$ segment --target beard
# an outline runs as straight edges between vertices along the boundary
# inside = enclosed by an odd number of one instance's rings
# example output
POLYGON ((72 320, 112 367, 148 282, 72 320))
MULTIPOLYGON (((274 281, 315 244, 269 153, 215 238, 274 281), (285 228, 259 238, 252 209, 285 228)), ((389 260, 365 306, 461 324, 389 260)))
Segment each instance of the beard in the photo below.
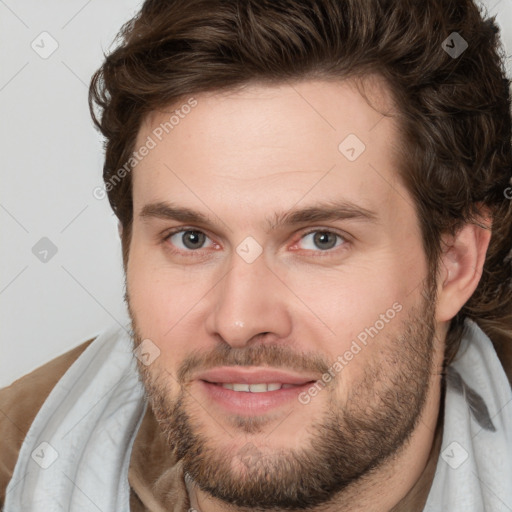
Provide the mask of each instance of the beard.
MULTIPOLYGON (((192 371, 223 365, 256 365, 326 372, 332 362, 314 354, 296 354, 290 347, 261 344, 232 349, 226 342, 205 355, 194 353, 185 359, 174 376, 162 369, 151 369, 138 362, 139 372, 155 416, 171 450, 182 463, 185 472, 203 491, 224 502, 240 508, 259 510, 310 510, 335 501, 352 484, 368 476, 399 454, 418 424, 428 395, 433 368, 433 353, 435 334, 435 286, 429 286, 422 294, 422 303, 409 311, 393 334, 387 334, 388 326, 362 350, 371 352, 371 344, 379 343, 379 350, 373 350, 359 378, 350 384, 346 400, 340 400, 336 388, 336 377, 321 393, 327 397, 324 414, 312 420, 305 404, 304 419, 308 421, 307 442, 300 448, 265 449, 263 437, 257 437, 271 420, 271 415, 256 417, 232 416, 226 418, 241 438, 249 439, 243 447, 230 449, 216 441, 198 415, 205 407, 197 402, 188 390, 188 377, 192 371)), ((139 344, 144 338, 138 328, 127 294, 135 344, 139 344)), ((233 436, 233 447, 238 442, 233 436)))

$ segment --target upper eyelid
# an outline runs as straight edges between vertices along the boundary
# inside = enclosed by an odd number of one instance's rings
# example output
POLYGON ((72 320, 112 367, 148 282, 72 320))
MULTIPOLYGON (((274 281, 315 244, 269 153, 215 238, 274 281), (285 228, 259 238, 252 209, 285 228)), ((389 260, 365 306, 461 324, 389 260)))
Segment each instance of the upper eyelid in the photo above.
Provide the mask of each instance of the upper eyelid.
MULTIPOLYGON (((316 227, 318 228, 312 228, 302 233, 301 236, 302 237, 309 234, 316 232, 326 232, 335 234, 343 238, 348 240, 349 236, 342 231, 334 228, 322 228, 316 227)), ((308 228, 303 228, 306 229, 308 228)))

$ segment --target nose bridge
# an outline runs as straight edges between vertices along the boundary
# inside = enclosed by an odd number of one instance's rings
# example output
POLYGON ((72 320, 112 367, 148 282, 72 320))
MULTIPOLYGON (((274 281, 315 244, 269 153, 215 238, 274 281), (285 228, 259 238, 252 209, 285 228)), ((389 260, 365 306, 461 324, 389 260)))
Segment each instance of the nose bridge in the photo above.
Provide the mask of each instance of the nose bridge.
POLYGON ((243 346, 255 336, 262 333, 272 333, 280 337, 288 336, 291 324, 284 294, 284 286, 268 267, 263 254, 251 259, 237 252, 232 255, 230 262, 230 268, 216 288, 212 298, 213 302, 208 325, 210 331, 221 336, 223 340, 233 346, 243 346))

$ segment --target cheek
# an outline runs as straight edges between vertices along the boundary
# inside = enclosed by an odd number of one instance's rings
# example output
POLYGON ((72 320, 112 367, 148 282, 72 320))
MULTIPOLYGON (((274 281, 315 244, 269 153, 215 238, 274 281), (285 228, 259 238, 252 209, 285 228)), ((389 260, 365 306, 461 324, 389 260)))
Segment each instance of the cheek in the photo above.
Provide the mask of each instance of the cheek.
POLYGON ((136 323, 138 334, 143 339, 150 339, 159 348, 159 355, 148 369, 149 373, 155 377, 160 374, 168 386, 172 386, 175 379, 166 378, 167 373, 175 374, 176 366, 186 355, 185 351, 187 344, 182 342, 180 318, 185 314, 181 310, 184 299, 182 295, 164 283, 158 272, 152 272, 150 267, 143 262, 139 265, 134 257, 127 273, 127 285, 129 292, 131 314, 136 323))
MULTIPOLYGON (((367 264, 350 265, 336 270, 323 270, 310 275, 305 279, 300 276, 294 276, 295 283, 290 285, 302 302, 313 311, 324 324, 326 328, 325 332, 330 340, 330 346, 338 351, 343 350, 362 330, 373 325, 379 320, 381 315, 391 310, 388 316, 394 316, 395 310, 403 306, 406 300, 410 301, 411 297, 407 298, 409 291, 409 284, 400 278, 400 273, 390 263, 378 265, 374 260, 371 265, 367 264)), ((304 321, 312 316, 306 315, 304 321)))
MULTIPOLYGON (((297 295, 316 312, 329 331, 321 323, 308 337, 316 343, 315 349, 326 355, 331 365, 331 371, 337 377, 336 398, 342 402, 348 399, 348 394, 354 383, 361 382, 370 367, 379 368, 382 363, 382 356, 391 346, 391 342, 402 332, 410 307, 418 302, 422 287, 418 286, 419 276, 424 276, 425 269, 421 254, 413 258, 406 252, 398 254, 388 251, 354 264, 348 265, 342 269, 317 272, 312 279, 296 279, 297 295)), ((303 320, 299 319, 298 332, 306 332, 311 324, 311 315, 307 315, 303 320)))
POLYGON ((153 261, 151 251, 145 251, 139 248, 137 244, 133 242, 127 269, 126 276, 131 310, 141 334, 147 337, 161 340, 166 332, 174 322, 174 317, 179 314, 179 305, 184 299, 183 295, 177 291, 170 278, 169 272, 153 261))
POLYGON ((127 269, 127 287, 129 294, 131 312, 136 322, 139 333, 142 337, 151 339, 160 348, 161 356, 157 361, 158 365, 170 369, 187 355, 192 348, 200 350, 206 342, 200 327, 204 324, 205 313, 204 298, 209 290, 207 274, 199 275, 182 268, 172 267, 162 261, 161 255, 155 250, 151 251, 133 244, 127 269), (191 335, 196 336, 194 346, 191 345, 191 335))

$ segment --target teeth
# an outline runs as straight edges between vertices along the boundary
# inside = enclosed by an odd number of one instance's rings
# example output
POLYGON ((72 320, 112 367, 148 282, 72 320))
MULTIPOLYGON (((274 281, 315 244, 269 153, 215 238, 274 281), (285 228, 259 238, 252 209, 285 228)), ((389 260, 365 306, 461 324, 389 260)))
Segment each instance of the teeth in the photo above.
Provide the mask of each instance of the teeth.
POLYGON ((224 383, 220 385, 227 389, 228 389, 240 392, 247 392, 258 393, 270 391, 275 391, 284 388, 293 387, 293 385, 274 383, 268 383, 247 384, 241 383, 224 383))
POLYGON ((250 390, 250 386, 247 384, 233 384, 233 390, 236 391, 240 391, 249 392, 250 390))
POLYGON ((268 385, 266 384, 252 384, 249 386, 250 392, 255 393, 264 392, 268 391, 268 385))

